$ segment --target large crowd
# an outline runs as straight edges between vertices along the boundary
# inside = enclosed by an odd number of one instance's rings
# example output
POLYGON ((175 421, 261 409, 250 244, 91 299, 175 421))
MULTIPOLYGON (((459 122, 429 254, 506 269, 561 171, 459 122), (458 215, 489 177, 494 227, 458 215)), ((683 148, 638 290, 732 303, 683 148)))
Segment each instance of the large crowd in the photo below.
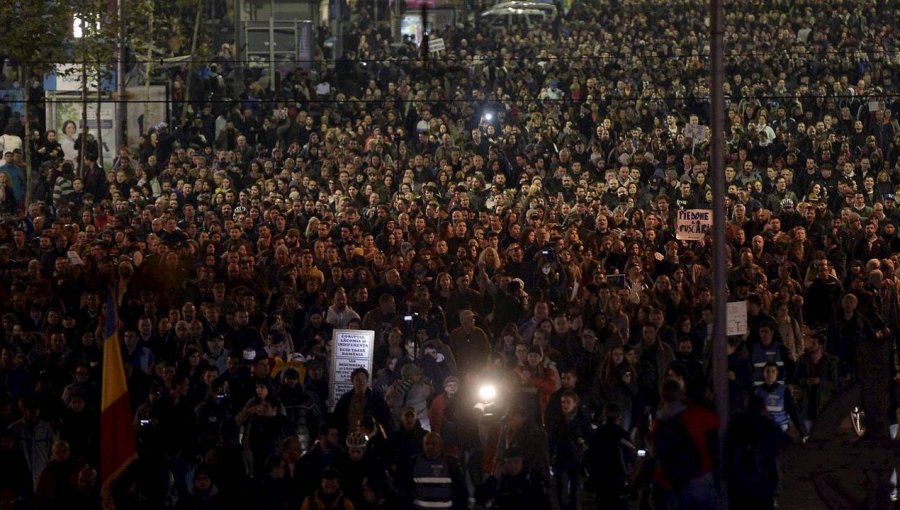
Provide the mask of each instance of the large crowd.
MULTIPOLYGON (((677 210, 710 208, 708 37, 704 1, 581 2, 546 27, 489 32, 475 27, 434 27, 446 47, 424 59, 413 41, 391 45, 389 23, 363 14, 347 24, 343 57, 332 65, 319 49, 315 66, 281 75, 274 86, 223 48, 213 62, 173 71, 172 82, 191 82, 189 96, 174 94, 173 121, 150 128, 139 147, 120 147, 110 162, 73 121, 61 134, 37 125, 26 134, 21 116, 0 102, 0 206, 0 508, 97 508, 102 497, 98 480, 100 384, 107 296, 115 293, 139 458, 112 485, 104 500, 124 509, 267 509, 520 508, 580 508, 587 497, 600 508, 715 508, 714 463, 724 462, 734 508, 773 508, 780 489, 777 452, 786 441, 806 439, 833 394, 874 372, 893 380, 900 313, 900 135, 898 3, 861 1, 745 2, 728 9, 726 34, 726 208, 729 301, 747 301, 748 334, 729 337, 728 373, 731 426, 725 452, 715 452, 706 439, 718 429, 711 384, 713 302, 711 238, 683 242, 674 235, 677 210), (353 390, 333 400, 328 392, 332 335, 334 329, 374 330, 373 369, 352 372, 353 390)), ((868 427, 892 422, 894 398, 885 391, 865 403, 868 427)))

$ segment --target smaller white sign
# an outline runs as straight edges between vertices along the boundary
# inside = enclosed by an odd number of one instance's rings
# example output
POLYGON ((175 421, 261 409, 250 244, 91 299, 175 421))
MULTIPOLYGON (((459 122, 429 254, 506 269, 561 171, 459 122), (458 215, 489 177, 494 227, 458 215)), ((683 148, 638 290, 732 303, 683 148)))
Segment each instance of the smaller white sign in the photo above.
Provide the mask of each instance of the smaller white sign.
POLYGON ((747 301, 738 301, 736 302, 728 302, 726 305, 726 336, 746 335, 748 332, 748 324, 747 301))
POLYGON ((697 145, 701 143, 706 140, 706 127, 698 124, 687 124, 684 128, 684 136, 687 138, 691 138, 694 144, 697 145))
POLYGON ((435 38, 433 39, 429 39, 429 53, 435 53, 440 52, 445 50, 445 44, 443 38, 435 38))
POLYGON ((712 211, 708 209, 685 209, 677 211, 676 226, 676 238, 679 240, 702 240, 705 236, 707 232, 712 226, 712 211))

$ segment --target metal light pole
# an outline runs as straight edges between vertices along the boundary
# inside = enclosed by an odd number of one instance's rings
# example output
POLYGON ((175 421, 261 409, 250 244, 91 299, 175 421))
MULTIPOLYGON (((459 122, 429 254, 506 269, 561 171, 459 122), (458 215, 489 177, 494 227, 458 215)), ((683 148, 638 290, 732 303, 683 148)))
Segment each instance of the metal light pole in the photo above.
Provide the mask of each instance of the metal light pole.
POLYGON ((334 7, 331 10, 335 17, 331 20, 333 36, 332 56, 335 63, 343 56, 342 18, 343 14, 343 0, 331 0, 331 5, 334 7))
POLYGON ((403 42, 402 30, 403 4, 406 0, 394 0, 391 12, 391 26, 393 43, 398 44, 403 42))
POLYGON ((275 80, 276 73, 275 62, 275 39, 274 34, 275 30, 274 25, 274 1, 272 4, 272 14, 269 18, 269 29, 268 33, 269 37, 269 41, 268 45, 269 51, 269 72, 270 76, 269 83, 269 90, 274 91, 276 87, 275 80))
POLYGON ((125 79, 125 61, 126 53, 124 37, 126 32, 124 14, 124 0, 117 0, 118 28, 117 44, 116 85, 118 100, 113 103, 116 121, 118 140, 122 146, 128 146, 127 133, 127 109, 125 79))
MULTIPOLYGON (((713 245, 714 251, 713 272, 714 294, 715 300, 713 334, 713 378, 716 408, 721 421, 718 439, 720 456, 724 451, 724 436, 728 424, 729 410, 729 392, 726 325, 726 305, 728 294, 726 279, 725 234, 726 213, 725 207, 724 144, 724 43, 723 39, 724 15, 721 0, 710 0, 709 14, 710 18, 710 61, 711 75, 710 102, 711 162, 713 202, 713 245)), ((720 485, 718 508, 727 509, 728 503, 724 463, 719 461, 718 466, 720 485)))
POLYGON ((421 9, 422 40, 421 47, 423 69, 427 72, 428 68, 429 48, 429 34, 427 22, 428 12, 428 5, 426 0, 422 0, 420 5, 421 9))
MULTIPOLYGON (((87 144, 87 50, 84 42, 82 42, 82 87, 81 94, 82 108, 81 131, 78 135, 81 139, 81 148, 79 151, 79 162, 77 174, 79 177, 83 177, 87 144)), ((80 40, 85 36, 85 19, 76 16, 74 20, 73 29, 73 38, 80 40)))

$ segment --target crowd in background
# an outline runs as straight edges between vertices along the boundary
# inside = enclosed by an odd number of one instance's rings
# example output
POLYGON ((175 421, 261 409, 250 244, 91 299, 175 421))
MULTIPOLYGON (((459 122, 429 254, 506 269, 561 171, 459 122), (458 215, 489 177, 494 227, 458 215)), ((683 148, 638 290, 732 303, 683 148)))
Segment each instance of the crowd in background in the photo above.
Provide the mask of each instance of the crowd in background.
MULTIPOLYGON (((493 502, 498 508, 580 508, 588 491, 601 508, 714 508, 713 457, 704 439, 718 428, 711 389, 713 298, 711 240, 681 241, 674 235, 677 210, 711 208, 706 3, 681 1, 577 2, 567 14, 539 28, 486 32, 475 27, 434 27, 447 48, 424 59, 412 41, 392 46, 389 23, 362 16, 348 23, 342 59, 291 71, 269 86, 268 77, 249 70, 225 48, 216 62, 172 80, 192 83, 190 97, 174 95, 172 121, 149 129, 139 147, 120 147, 112 161, 103 161, 95 137, 41 129, 26 134, 20 117, 0 102, 0 207, 0 502, 13 508, 99 505, 97 474, 102 329, 107 293, 115 291, 139 456, 109 496, 122 508, 461 508, 493 502), (375 330, 374 370, 353 372, 353 390, 335 400, 328 393, 333 329, 375 330), (497 388, 495 410, 478 393, 484 384, 497 388), (668 445, 687 442, 696 448, 678 452, 668 445)), ((729 402, 735 425, 723 456, 737 507, 771 508, 780 490, 775 456, 785 440, 806 438, 833 394, 870 373, 893 381, 900 300, 900 124, 900 43, 894 24, 898 5, 884 2, 748 2, 726 10, 726 209, 729 301, 747 301, 748 334, 729 337, 729 402)), ((870 427, 892 422, 893 396, 871 385, 866 416, 870 427)))

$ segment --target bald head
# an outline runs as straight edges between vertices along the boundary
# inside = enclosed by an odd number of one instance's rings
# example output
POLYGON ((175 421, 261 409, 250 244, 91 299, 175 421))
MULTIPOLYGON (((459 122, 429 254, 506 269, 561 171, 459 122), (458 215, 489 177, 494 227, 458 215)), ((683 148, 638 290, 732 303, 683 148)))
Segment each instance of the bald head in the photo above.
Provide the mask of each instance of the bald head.
POLYGON ((433 432, 429 432, 423 439, 423 451, 426 457, 433 458, 440 456, 443 452, 443 442, 440 434, 433 432))

